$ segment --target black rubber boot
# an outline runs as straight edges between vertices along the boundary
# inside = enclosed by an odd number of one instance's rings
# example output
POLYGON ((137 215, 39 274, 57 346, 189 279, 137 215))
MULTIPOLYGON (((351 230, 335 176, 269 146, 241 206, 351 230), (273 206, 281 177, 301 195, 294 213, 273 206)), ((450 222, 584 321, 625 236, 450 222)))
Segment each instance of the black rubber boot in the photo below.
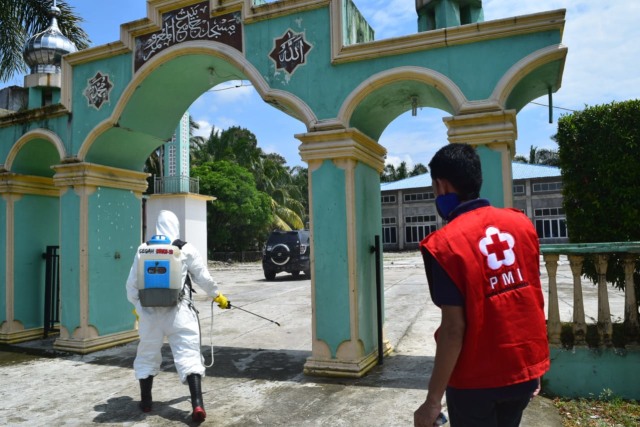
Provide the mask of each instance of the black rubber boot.
POLYGON ((151 393, 153 382, 153 375, 146 378, 139 380, 141 392, 141 400, 139 405, 140 409, 144 412, 150 412, 152 405, 152 393, 151 393))
POLYGON ((189 387, 190 391, 193 410, 192 416, 192 420, 196 422, 203 422, 206 418, 206 413, 204 409, 201 386, 201 375, 197 374, 191 374, 187 376, 187 380, 189 387))

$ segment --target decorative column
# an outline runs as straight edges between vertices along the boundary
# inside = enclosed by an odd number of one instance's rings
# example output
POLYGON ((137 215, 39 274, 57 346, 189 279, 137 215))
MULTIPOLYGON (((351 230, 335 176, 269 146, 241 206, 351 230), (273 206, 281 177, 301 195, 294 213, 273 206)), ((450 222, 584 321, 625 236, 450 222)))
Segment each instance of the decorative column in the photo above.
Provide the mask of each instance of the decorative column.
POLYGON ((598 313, 597 328, 601 343, 608 347, 612 347, 612 342, 613 328, 611 320, 610 308, 606 277, 609 256, 606 254, 595 254, 595 265, 598 278, 598 313))
POLYGON ((131 341, 137 338, 131 306, 126 297, 125 285, 135 251, 141 241, 141 205, 142 193, 147 187, 147 174, 87 163, 72 163, 55 166, 54 184, 61 190, 60 207, 60 273, 61 289, 60 336, 54 344, 54 348, 81 353, 87 353, 131 341))
POLYGON ((629 337, 630 344, 638 344, 638 340, 640 337, 640 326, 638 317, 637 298, 635 290, 634 275, 635 265, 638 257, 637 254, 629 253, 624 256, 625 286, 625 302, 624 325, 625 336, 629 337))
POLYGON ((559 306, 557 284, 557 271, 559 256, 558 254, 544 254, 543 257, 548 275, 549 288, 548 291, 548 313, 547 326, 549 343, 553 345, 561 345, 561 323, 559 311, 559 306))
POLYGON ((483 183, 481 196, 489 199, 494 206, 501 207, 509 207, 513 206, 512 181, 512 160, 515 154, 515 143, 517 135, 516 110, 508 110, 465 114, 451 117, 447 117, 443 119, 448 128, 448 138, 450 143, 465 143, 478 147, 478 153, 481 159, 483 174, 483 183))
POLYGON ((573 301, 574 305, 573 318, 574 345, 584 345, 586 341, 587 326, 586 323, 581 279, 584 260, 584 255, 568 255, 573 278, 573 301))
POLYGON ((4 212, 0 226, 0 243, 4 257, 0 262, 0 283, 5 284, 0 290, 0 342, 9 344, 39 338, 43 333, 44 263, 42 255, 48 245, 58 245, 58 202, 59 190, 54 186, 51 178, 16 174, 9 172, 0 173, 0 214, 4 212))
MULTIPOLYGON (((380 174, 383 169, 386 150, 374 141, 355 129, 308 133, 295 136, 302 141, 300 151, 302 158, 309 166, 309 189, 312 249, 311 253, 312 313, 312 356, 306 360, 304 374, 343 377, 361 377, 378 361, 378 331, 376 309, 377 298, 376 285, 375 255, 371 250, 376 236, 381 234, 380 174)), ((391 350, 388 343, 384 342, 383 354, 391 350)))

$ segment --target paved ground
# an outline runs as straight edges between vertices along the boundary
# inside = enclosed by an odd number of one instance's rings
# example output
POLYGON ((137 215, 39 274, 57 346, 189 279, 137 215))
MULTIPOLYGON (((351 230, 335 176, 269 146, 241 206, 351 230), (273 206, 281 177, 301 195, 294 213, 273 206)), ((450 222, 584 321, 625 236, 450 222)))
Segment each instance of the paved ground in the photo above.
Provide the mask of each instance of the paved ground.
MULTIPOLYGON (((435 351, 432 335, 439 321, 439 312, 429 301, 421 258, 416 254, 387 254, 385 258, 386 337, 394 348, 394 353, 362 379, 331 379, 308 377, 302 374, 303 365, 311 350, 310 282, 279 274, 274 282, 265 282, 259 264, 236 265, 232 268, 217 266, 211 271, 221 283, 221 289, 234 304, 278 322, 280 326, 238 310, 213 310, 205 297, 196 297, 201 319, 203 352, 207 364, 212 363, 211 342, 215 344, 212 364, 202 385, 208 417, 204 425, 231 426, 411 426, 413 410, 423 401, 435 351)), ((188 387, 178 382, 168 346, 163 349, 163 370, 154 381, 154 410, 146 415, 138 410, 139 389, 131 368, 137 343, 85 355, 49 354, 52 341, 36 341, 12 347, 10 352, 0 352, 0 425, 59 426, 103 425, 108 426, 158 426, 191 424, 188 387)), ((561 426, 560 416, 549 400, 539 396, 526 411, 522 427, 561 426)), ((566 262, 559 268, 563 320, 569 311, 571 278, 566 262)), ((612 313, 619 298, 611 295, 612 313)), ((586 311, 593 313, 592 305, 587 304, 586 311)))

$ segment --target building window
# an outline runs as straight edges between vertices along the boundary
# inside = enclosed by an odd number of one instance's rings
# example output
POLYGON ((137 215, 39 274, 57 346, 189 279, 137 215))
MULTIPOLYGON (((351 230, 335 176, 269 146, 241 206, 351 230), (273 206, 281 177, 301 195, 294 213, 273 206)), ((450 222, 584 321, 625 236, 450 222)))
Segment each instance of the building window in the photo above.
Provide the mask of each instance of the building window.
POLYGON ((519 185, 513 185, 513 191, 514 195, 521 195, 525 194, 525 186, 521 184, 517 184, 519 185))
POLYGON ((383 226, 382 229, 382 241, 383 245, 386 244, 397 244, 397 227, 395 226, 383 226))
POLYGON ((535 222, 537 234, 540 239, 555 238, 564 238, 568 237, 566 225, 566 220, 563 218, 557 218, 555 219, 536 219, 535 222))
POLYGON ((561 208, 547 208, 535 209, 534 212, 534 216, 536 217, 540 217, 545 216, 543 217, 552 216, 564 216, 564 209, 560 207, 561 208))
POLYGON ((551 182, 547 183, 537 183, 533 184, 533 192, 535 193, 540 192, 561 191, 563 187, 563 186, 562 182, 551 182))
POLYGON ((382 195, 381 200, 382 198, 382 203, 385 204, 396 203, 396 196, 394 195, 382 195))
POLYGON ((424 192, 422 193, 405 194, 404 197, 404 201, 406 202, 410 202, 428 200, 432 200, 436 197, 435 196, 433 192, 424 192))
POLYGON ((408 223, 435 223, 436 221, 436 216, 434 215, 425 215, 423 216, 411 216, 405 217, 405 222, 408 223))
POLYGON ((169 170, 167 176, 176 176, 177 174, 177 159, 176 147, 173 143, 168 146, 169 150, 168 154, 169 160, 169 170))
POLYGON ((538 236, 541 239, 558 238, 567 238, 568 236, 566 224, 566 219, 564 216, 564 208, 541 208, 534 210, 535 225, 538 236))
POLYGON ((396 217, 382 217, 382 244, 397 244, 397 227, 395 226, 396 222, 396 217))
POLYGON ((383 225, 396 224, 396 218, 394 217, 382 217, 382 223, 383 225))
POLYGON ((418 243, 424 239, 428 234, 436 230, 437 227, 435 215, 423 215, 419 216, 411 216, 405 217, 405 222, 412 225, 405 225, 405 243, 418 243))

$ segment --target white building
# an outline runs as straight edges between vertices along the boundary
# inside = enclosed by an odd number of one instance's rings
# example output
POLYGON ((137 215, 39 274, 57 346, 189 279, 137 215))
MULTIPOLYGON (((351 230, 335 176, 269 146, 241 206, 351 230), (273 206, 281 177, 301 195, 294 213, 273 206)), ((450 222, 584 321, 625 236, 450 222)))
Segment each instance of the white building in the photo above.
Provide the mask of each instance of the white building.
MULTIPOLYGON (((436 210, 430 174, 427 173, 398 181, 381 184, 382 219, 382 239, 384 250, 404 250, 417 248, 420 241, 429 233, 442 226, 442 221, 436 210)), ((535 224, 541 243, 565 243, 569 241, 563 205, 561 170, 557 167, 513 162, 513 207, 522 210, 535 224)))

